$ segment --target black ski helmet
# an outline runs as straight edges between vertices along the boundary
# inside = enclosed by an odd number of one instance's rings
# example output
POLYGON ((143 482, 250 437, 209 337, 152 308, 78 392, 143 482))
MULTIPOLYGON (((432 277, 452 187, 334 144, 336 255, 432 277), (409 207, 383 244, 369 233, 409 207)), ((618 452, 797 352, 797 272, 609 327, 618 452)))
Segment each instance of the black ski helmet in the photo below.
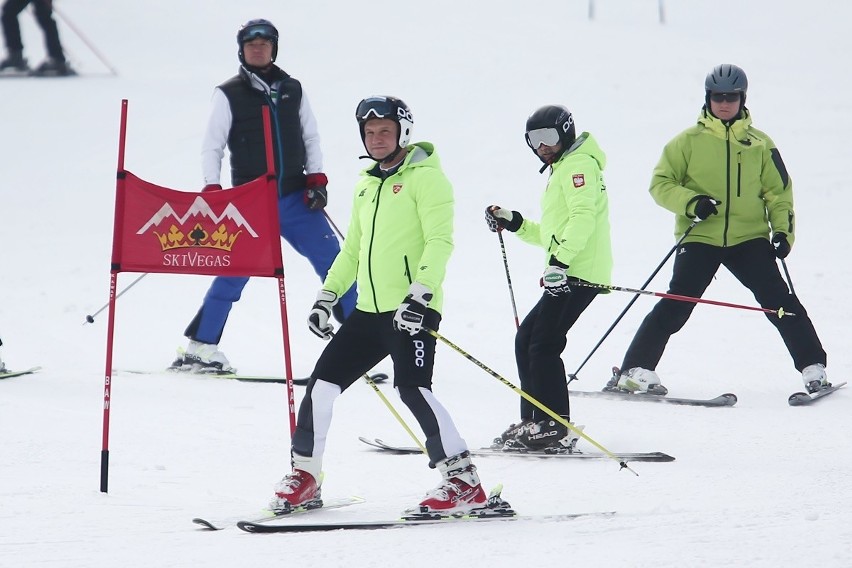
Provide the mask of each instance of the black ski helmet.
POLYGON ((717 65, 706 77, 705 82, 705 103, 708 109, 710 108, 710 95, 713 93, 740 93, 740 111, 744 107, 748 88, 748 82, 746 74, 740 67, 730 64, 717 65))
POLYGON ((251 19, 240 27, 237 34, 237 40, 239 48, 238 55, 240 62, 244 65, 246 64, 243 51, 243 44, 248 41, 259 38, 270 40, 273 46, 272 57, 273 62, 277 59, 279 34, 277 28, 269 21, 265 19, 251 19))
MULTIPOLYGON (((576 133, 573 115, 565 106, 557 105, 547 105, 539 108, 530 115, 526 122, 525 139, 528 145, 537 156, 537 146, 533 147, 529 132, 545 129, 554 129, 562 146, 560 153, 555 158, 554 162, 572 145, 576 138, 576 133)), ((555 140, 547 146, 555 146, 555 140)))
POLYGON ((411 139, 413 128, 413 116, 409 108, 404 101, 396 97, 390 96, 373 96, 361 100, 356 108, 355 116, 359 126, 362 143, 365 143, 365 137, 364 128, 367 121, 372 118, 383 118, 391 120, 397 123, 399 128, 398 137, 398 148, 382 161, 392 159, 403 148, 407 146, 411 139))

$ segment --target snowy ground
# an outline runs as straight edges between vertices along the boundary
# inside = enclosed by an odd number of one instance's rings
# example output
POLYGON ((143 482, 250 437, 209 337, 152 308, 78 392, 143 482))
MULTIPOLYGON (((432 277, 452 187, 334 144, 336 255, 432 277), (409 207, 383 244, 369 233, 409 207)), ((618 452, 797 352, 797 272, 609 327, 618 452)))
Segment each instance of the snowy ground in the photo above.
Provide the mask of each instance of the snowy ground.
MULTIPOLYGON (((749 104, 757 126, 773 136, 795 181, 799 234, 787 266, 829 353, 830 378, 846 381, 852 362, 847 349, 849 268, 846 231, 851 82, 841 59, 852 47, 846 26, 852 10, 845 0, 666 1, 666 25, 659 24, 656 0, 597 0, 594 21, 587 20, 587 2, 540 4, 510 2, 352 3, 330 0, 296 3, 255 0, 217 4, 188 0, 105 3, 94 0, 67 0, 56 4, 121 73, 115 78, 62 20, 59 30, 81 78, 68 80, 0 80, 0 231, 2 358, 13 368, 43 365, 40 374, 0 382, 0 566, 102 567, 281 565, 317 566, 548 565, 558 560, 576 566, 849 566, 852 550, 848 391, 810 408, 789 408, 785 398, 802 385, 779 339, 760 314, 701 305, 684 331, 674 337, 659 370, 673 394, 706 397, 733 390, 740 398, 734 409, 705 409, 573 399, 573 417, 594 439, 613 451, 662 451, 677 457, 675 463, 633 463, 637 478, 613 462, 549 462, 498 457, 477 460, 485 484, 505 483, 504 496, 523 514, 617 511, 617 516, 558 523, 517 523, 293 536, 253 536, 234 530, 210 534, 196 530, 190 518, 248 513, 268 501, 273 483, 288 469, 288 419, 284 386, 165 376, 117 375, 113 385, 110 492, 98 492, 106 312, 92 325, 80 325, 106 301, 120 99, 130 99, 127 168, 154 183, 197 190, 201 184, 198 152, 212 87, 236 71, 235 29, 248 18, 268 17, 282 30, 279 64, 303 81, 318 116, 331 186, 330 216, 343 226, 362 150, 352 114, 358 99, 376 93, 401 95, 415 112, 415 138, 435 142, 457 193, 456 253, 449 269, 443 334, 514 382, 513 324, 499 246, 482 221, 482 208, 496 202, 534 217, 545 180, 523 140, 524 118, 541 104, 562 103, 572 108, 579 129, 593 131, 607 154, 618 285, 639 287, 673 244, 671 215, 654 205, 645 188, 664 142, 693 122, 703 101, 703 75, 718 62, 736 62, 750 74, 749 104)), ((326 496, 361 494, 366 504, 317 514, 313 519, 382 519, 394 516, 438 481, 421 456, 382 456, 356 441, 359 434, 410 445, 410 441, 371 389, 357 384, 339 400, 326 456, 326 496)), ((170 362, 210 278, 150 275, 118 301, 115 367, 158 370, 170 362)), ((434 386, 472 447, 484 444, 516 417, 517 398, 510 390, 446 347, 441 347, 434 386)), ((275 283, 256 279, 233 312, 221 346, 241 372, 283 374, 275 283)), ((284 248, 295 374, 308 374, 322 346, 302 325, 318 285, 304 259, 284 248)), ((625 293, 598 298, 571 333, 563 360, 573 372, 630 299, 625 293)), ((585 390, 601 388, 653 301, 642 297, 579 375, 585 390)), ((520 315, 536 300, 542 255, 507 235, 506 246, 520 315)), ((754 299, 722 271, 706 297, 746 304, 754 299)), ((22 17, 27 55, 37 64, 44 50, 29 10, 22 17)), ((671 267, 667 265, 649 288, 665 290, 671 267)), ((388 385, 383 387, 400 412, 410 420, 388 385)), ((121 274, 119 289, 137 276, 121 274)))

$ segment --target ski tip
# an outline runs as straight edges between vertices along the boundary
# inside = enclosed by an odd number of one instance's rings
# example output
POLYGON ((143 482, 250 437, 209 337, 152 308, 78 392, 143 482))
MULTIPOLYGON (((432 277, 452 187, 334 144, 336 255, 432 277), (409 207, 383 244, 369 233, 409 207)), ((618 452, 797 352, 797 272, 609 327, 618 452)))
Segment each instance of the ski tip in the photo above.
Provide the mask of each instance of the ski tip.
POLYGON ((384 373, 377 373, 370 375, 370 377, 373 382, 379 383, 387 381, 389 378, 388 374, 384 373))
POLYGON ((205 519, 201 518, 192 518, 192 522, 198 525, 202 528, 206 530, 212 530, 214 531, 221 530, 221 527, 216 526, 209 521, 205 519))

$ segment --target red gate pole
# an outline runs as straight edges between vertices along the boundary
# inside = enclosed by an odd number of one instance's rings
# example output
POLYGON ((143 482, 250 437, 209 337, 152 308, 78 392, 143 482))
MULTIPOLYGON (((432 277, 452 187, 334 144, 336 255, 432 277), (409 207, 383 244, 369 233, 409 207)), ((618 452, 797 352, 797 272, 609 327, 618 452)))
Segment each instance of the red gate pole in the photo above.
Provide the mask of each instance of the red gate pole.
MULTIPOLYGON (((296 425, 296 416, 291 354, 289 338, 289 326, 287 312, 283 265, 282 258, 280 269, 275 276, 278 282, 278 292, 281 312, 282 332, 284 353, 285 371, 291 439, 295 433, 296 425)), ((277 179, 273 154, 271 124, 269 106, 264 106, 262 110, 263 116, 267 169, 267 181, 276 180, 275 195, 277 201, 277 179)), ((278 217, 277 202, 271 212, 277 221, 278 217)), ((278 223, 272 225, 278 226, 278 223)))
POLYGON ((112 256, 110 275, 108 324, 104 387, 102 443, 100 477, 100 491, 104 493, 108 491, 109 439, 110 412, 111 406, 112 368, 117 276, 120 271, 122 223, 124 206, 125 175, 124 165, 128 99, 123 99, 121 105, 121 112, 117 170, 116 193, 112 256))

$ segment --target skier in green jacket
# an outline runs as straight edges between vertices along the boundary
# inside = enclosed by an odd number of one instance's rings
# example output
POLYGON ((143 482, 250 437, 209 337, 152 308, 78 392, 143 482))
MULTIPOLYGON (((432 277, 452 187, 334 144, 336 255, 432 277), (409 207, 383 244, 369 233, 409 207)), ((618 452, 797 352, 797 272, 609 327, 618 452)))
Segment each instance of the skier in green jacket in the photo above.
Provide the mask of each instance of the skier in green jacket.
POLYGON ((351 217, 345 241, 329 271, 308 318, 309 330, 329 342, 314 368, 300 409, 292 447, 293 471, 278 484, 271 508, 283 511, 316 503, 320 498, 322 459, 334 401, 341 393, 389 354, 394 364, 394 386, 426 435, 425 444, 431 464, 442 473, 442 483, 407 513, 445 515, 485 508, 487 499, 465 443, 445 408, 441 405, 431 391, 436 339, 421 328, 438 330, 443 300, 442 285, 453 246, 454 191, 443 172, 433 145, 425 142, 409 144, 414 121, 410 109, 398 98, 381 96, 363 99, 355 111, 362 139, 372 164, 364 170, 355 189, 351 217), (360 292, 355 309, 334 335, 329 318, 336 303, 355 281, 360 292))
MULTIPOLYGON (((766 134, 753 127, 751 115, 745 105, 748 83, 744 70, 734 65, 724 64, 715 67, 705 79, 705 102, 696 125, 684 131, 667 144, 653 175, 650 192, 657 203, 675 214, 675 234, 679 239, 695 219, 700 220, 686 237, 676 256, 669 293, 700 298, 720 267, 724 265, 743 285, 750 289, 761 306, 797 314, 783 318, 773 314, 766 315, 780 334, 808 390, 813 392, 828 384, 825 368, 826 355, 812 323, 798 298, 790 292, 778 269, 776 259, 784 259, 790 252, 795 236, 792 183, 776 146, 766 134)), ((670 337, 682 328, 696 304, 664 299, 658 302, 642 323, 625 355, 620 375, 614 376, 607 388, 663 394, 667 392, 655 370, 670 337)))
MULTIPOLYGON (((570 283, 579 281, 610 285, 612 262, 608 199, 602 172, 606 164, 605 155, 592 135, 585 131, 577 138, 572 114, 563 106, 549 105, 536 110, 528 119, 526 125, 526 142, 544 164, 540 171, 550 168, 551 174, 541 200, 542 217, 540 224, 525 218, 519 213, 493 204, 486 209, 486 220, 491 231, 507 230, 516 233, 521 240, 545 249, 546 266, 542 279, 544 293, 520 325, 515 340, 516 360, 522 389, 557 414, 570 421, 567 380, 561 354, 567 343, 566 334, 601 290, 570 283)), ((578 439, 568 428, 521 398, 521 422, 510 425, 494 442, 494 447, 570 452, 578 439)))

